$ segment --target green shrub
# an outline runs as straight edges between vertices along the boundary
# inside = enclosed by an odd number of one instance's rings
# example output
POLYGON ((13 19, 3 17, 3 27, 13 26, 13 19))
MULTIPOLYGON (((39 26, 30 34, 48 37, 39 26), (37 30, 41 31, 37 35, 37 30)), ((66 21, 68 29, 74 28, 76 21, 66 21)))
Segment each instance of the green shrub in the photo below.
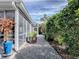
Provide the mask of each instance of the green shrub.
POLYGON ((29 32, 28 35, 28 37, 33 37, 31 38, 36 37, 37 33, 35 32, 29 32))
POLYGON ((65 41, 68 46, 66 50, 67 50, 68 53, 74 56, 79 56, 79 46, 78 42, 74 37, 69 35, 69 33, 67 34, 66 32, 65 37, 65 41))
POLYGON ((52 17, 51 16, 46 24, 46 33, 45 31, 46 40, 50 41, 50 39, 53 40, 54 38, 54 36, 58 29, 55 27, 54 20, 53 20, 56 16, 52 17))
POLYGON ((60 44, 64 44, 64 37, 61 35, 57 35, 54 40, 56 41, 60 44))
POLYGON ((79 45, 73 44, 71 47, 71 45, 67 48, 67 52, 68 51, 70 55, 75 56, 79 56, 79 45))
POLYGON ((46 35, 45 33, 46 37, 46 40, 48 40, 52 38, 54 38, 54 40, 55 40, 60 44, 67 43, 65 44, 69 47, 67 47, 67 52, 70 52, 68 53, 74 56, 78 56, 79 54, 79 0, 71 0, 73 1, 69 1, 68 5, 62 10, 61 9, 60 13, 56 14, 49 18, 49 19, 46 25, 46 35))

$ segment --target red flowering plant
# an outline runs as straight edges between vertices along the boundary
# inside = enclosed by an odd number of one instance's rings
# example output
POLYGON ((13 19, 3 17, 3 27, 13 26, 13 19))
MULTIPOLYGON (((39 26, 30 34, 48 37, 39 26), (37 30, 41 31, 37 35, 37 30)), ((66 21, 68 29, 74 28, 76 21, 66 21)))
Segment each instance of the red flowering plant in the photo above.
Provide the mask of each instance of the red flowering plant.
POLYGON ((3 32, 4 34, 4 41, 8 40, 9 33, 13 32, 12 31, 12 29, 15 23, 14 22, 12 19, 8 19, 6 18, 4 19, 0 19, 0 32, 3 32))

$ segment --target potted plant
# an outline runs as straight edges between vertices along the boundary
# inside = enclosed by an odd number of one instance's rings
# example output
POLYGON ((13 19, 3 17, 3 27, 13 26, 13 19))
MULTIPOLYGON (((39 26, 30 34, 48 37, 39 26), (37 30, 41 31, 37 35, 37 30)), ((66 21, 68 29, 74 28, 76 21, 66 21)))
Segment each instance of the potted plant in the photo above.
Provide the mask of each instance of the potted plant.
POLYGON ((37 33, 35 32, 31 32, 27 34, 29 35, 28 36, 26 40, 28 43, 35 43, 37 40, 37 33))
POLYGON ((14 21, 10 19, 0 19, 0 31, 4 33, 4 42, 3 43, 4 51, 6 55, 10 55, 12 47, 12 42, 9 38, 9 35, 12 31, 12 29, 14 25, 14 21))

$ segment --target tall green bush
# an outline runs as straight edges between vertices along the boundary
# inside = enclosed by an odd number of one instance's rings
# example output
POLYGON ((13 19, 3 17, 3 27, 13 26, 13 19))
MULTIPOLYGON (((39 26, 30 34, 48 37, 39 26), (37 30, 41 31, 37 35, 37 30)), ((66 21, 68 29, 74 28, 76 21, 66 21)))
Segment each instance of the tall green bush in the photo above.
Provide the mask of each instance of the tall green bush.
POLYGON ((60 12, 60 13, 53 15, 55 16, 50 17, 47 23, 46 30, 46 39, 49 40, 52 36, 54 39, 57 38, 57 40, 60 44, 67 43, 65 44, 69 47, 67 47, 67 51, 72 55, 74 56, 78 56, 79 54, 79 0, 69 0, 69 2, 67 6, 61 11, 60 12), (63 34, 64 38, 63 39, 61 38, 63 34))
POLYGON ((50 39, 53 40, 54 36, 57 31, 57 28, 56 28, 53 20, 52 19, 54 19, 55 15, 53 18, 51 17, 50 17, 48 22, 46 24, 46 33, 45 31, 46 35, 46 40, 50 39))

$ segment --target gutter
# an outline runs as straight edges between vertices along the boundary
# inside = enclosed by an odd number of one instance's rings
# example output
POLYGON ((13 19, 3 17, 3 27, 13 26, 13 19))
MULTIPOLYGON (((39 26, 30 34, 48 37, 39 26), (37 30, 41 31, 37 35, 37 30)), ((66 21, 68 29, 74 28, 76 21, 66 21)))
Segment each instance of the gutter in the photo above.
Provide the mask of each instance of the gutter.
POLYGON ((28 22, 32 24, 32 20, 28 13, 23 5, 23 2, 14 2, 13 0, 12 4, 16 10, 18 8, 22 13, 28 22))

